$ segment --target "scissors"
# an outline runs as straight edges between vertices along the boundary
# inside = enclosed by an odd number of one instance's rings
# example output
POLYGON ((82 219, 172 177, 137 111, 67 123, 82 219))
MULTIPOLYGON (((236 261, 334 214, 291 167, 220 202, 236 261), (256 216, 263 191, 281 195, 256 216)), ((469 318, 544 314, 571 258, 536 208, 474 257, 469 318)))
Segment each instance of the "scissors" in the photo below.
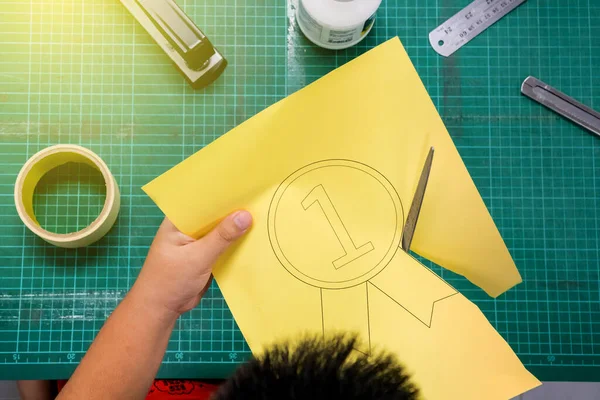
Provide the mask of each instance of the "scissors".
POLYGON ((408 215, 407 220, 403 229, 403 233, 401 246, 404 251, 408 253, 413 238, 425 193, 432 165, 434 151, 434 147, 431 147, 429 151, 423 168, 419 180, 408 215))

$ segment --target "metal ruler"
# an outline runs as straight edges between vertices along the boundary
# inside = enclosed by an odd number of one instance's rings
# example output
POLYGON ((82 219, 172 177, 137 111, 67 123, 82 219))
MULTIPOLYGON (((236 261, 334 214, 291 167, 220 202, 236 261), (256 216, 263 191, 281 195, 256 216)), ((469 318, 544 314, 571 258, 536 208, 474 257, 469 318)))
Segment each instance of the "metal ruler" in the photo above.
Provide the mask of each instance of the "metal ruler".
POLYGON ((441 55, 447 57, 451 55, 486 29, 507 14, 525 2, 527 0, 476 0, 449 19, 430 33, 429 36, 430 43, 434 50, 441 55))

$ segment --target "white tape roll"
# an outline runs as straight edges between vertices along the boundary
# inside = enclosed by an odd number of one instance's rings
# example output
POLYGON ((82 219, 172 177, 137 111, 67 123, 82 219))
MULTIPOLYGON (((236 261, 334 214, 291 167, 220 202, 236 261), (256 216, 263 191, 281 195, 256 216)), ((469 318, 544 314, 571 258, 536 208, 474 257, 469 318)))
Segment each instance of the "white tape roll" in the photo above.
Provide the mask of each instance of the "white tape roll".
POLYGON ((376 12, 380 5, 382 0, 299 0, 297 11, 297 21, 302 31, 309 40, 322 47, 329 49, 343 49, 354 45, 362 40, 370 31, 374 22, 376 12))
POLYGON ((101 158, 93 152, 83 147, 75 145, 55 145, 42 150, 30 158, 21 169, 16 181, 14 194, 17 211, 24 224, 34 233, 46 241, 57 246, 67 248, 76 248, 86 246, 102 238, 112 227, 117 217, 120 207, 120 194, 118 186, 107 166, 101 158), (35 189, 41 178, 52 169, 68 162, 84 163, 96 169, 102 173, 106 186, 106 197, 103 208, 99 215, 88 227, 76 232, 65 234, 61 234, 50 232, 42 228, 34 215, 33 206, 33 197, 35 189))

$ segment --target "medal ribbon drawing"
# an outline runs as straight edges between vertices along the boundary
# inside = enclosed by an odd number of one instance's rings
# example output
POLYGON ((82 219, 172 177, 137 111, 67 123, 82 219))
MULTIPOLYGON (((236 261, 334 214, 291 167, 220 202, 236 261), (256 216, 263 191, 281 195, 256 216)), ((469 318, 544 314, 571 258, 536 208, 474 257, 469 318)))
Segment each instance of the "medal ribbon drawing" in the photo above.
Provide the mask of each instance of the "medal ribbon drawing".
POLYGON ((322 328, 324 334, 343 329, 358 332, 364 340, 364 347, 359 350, 368 354, 371 344, 371 332, 369 295, 376 291, 384 294, 425 326, 431 327, 435 303, 458 293, 439 278, 440 286, 432 290, 426 302, 411 304, 409 287, 417 284, 411 277, 408 283, 403 268, 392 261, 398 252, 403 252, 400 246, 405 217, 403 203, 393 185, 380 172, 365 164, 350 160, 333 159, 320 161, 302 167, 286 178, 277 189, 270 204, 268 216, 268 235, 273 250, 280 263, 292 276, 306 284, 320 289, 322 328), (354 315, 351 320, 338 316, 347 314, 349 307, 354 315), (310 233, 300 238, 297 234, 297 230, 310 233))

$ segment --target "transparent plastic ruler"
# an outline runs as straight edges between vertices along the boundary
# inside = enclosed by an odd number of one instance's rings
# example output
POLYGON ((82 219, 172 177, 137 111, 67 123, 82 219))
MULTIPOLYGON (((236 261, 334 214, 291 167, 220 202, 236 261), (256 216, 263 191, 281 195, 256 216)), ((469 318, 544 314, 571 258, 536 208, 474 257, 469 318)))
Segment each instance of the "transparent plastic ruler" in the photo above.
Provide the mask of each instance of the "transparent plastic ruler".
POLYGON ((448 57, 504 16, 525 2, 527 0, 476 0, 449 19, 430 33, 429 38, 431 45, 436 52, 443 56, 448 57))

